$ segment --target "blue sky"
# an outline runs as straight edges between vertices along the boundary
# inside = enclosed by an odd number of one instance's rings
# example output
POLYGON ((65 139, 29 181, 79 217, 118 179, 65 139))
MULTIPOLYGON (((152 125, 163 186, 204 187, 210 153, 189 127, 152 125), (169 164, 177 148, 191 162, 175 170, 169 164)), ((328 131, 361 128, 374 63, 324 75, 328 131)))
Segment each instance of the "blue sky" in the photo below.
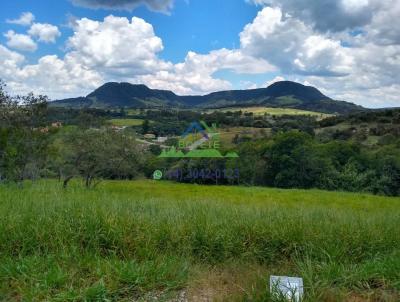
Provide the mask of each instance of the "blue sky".
MULTIPOLYGON (((35 16, 35 21, 44 22, 57 25, 63 34, 56 45, 44 45, 35 53, 30 55, 28 59, 37 59, 46 54, 55 53, 62 55, 63 45, 72 31, 67 25, 70 17, 81 18, 85 17, 100 21, 110 14, 130 18, 134 16, 142 18, 153 25, 156 35, 162 38, 165 48, 161 55, 164 59, 177 63, 183 59, 189 50, 201 53, 205 53, 213 49, 225 47, 232 48, 239 45, 239 38, 238 34, 246 24, 252 21, 258 12, 258 8, 243 1, 209 0, 193 0, 189 1, 183 0, 176 1, 172 10, 167 13, 154 12, 141 5, 133 11, 101 9, 94 9, 79 7, 66 0, 21 0, 8 3, 7 8, 0 11, 0 31, 5 32, 10 29, 23 33, 24 29, 20 26, 6 23, 6 19, 17 19, 22 12, 32 12, 35 16), (209 8, 212 2, 212 9, 209 8)), ((0 39, 4 45, 7 39, 2 35, 0 39)))
POLYGON ((52 99, 83 95, 107 81, 126 81, 134 83, 143 83, 153 88, 168 89, 180 94, 203 94, 218 90, 255 88, 264 87, 278 80, 292 80, 317 87, 329 96, 371 107, 400 106, 398 97, 400 90, 399 84, 400 30, 390 26, 400 18, 400 0, 389 0, 383 3, 377 0, 327 0, 321 1, 301 0, 62 0, 20 0, 0 4, 0 76, 8 85, 9 89, 17 93, 32 91, 49 95, 52 99), (21 19, 22 13, 29 13, 30 18, 21 19))

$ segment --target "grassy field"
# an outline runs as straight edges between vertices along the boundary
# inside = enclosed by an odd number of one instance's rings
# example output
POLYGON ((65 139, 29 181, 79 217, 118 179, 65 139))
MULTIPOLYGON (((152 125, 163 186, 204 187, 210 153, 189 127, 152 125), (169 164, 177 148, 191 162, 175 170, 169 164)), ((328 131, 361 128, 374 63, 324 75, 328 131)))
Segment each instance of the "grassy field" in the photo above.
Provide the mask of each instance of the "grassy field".
POLYGON ((27 183, 21 188, 9 185, 0 188, 0 301, 273 301, 266 290, 270 274, 304 277, 306 301, 400 301, 400 199, 359 194, 257 188, 187 185, 166 182, 138 181, 105 182, 95 189, 87 191, 77 182, 65 191, 54 181, 27 183))
POLYGON ((108 121, 115 126, 122 127, 127 126, 125 127, 134 126, 138 126, 142 125, 143 121, 142 119, 112 119, 108 121))
POLYGON ((227 112, 228 111, 234 112, 236 111, 240 111, 248 113, 250 112, 254 114, 255 115, 262 115, 266 114, 279 116, 284 115, 309 115, 318 117, 322 119, 328 117, 332 116, 333 115, 316 112, 297 109, 291 108, 282 108, 260 107, 251 107, 237 108, 231 107, 233 108, 228 108, 218 109, 217 111, 227 112))
POLYGON ((221 145, 225 148, 233 148, 236 146, 233 142, 234 137, 237 135, 242 136, 246 136, 254 138, 261 137, 265 137, 265 136, 270 134, 272 129, 268 128, 264 128, 246 127, 230 127, 226 128, 221 128, 217 130, 220 134, 221 145))

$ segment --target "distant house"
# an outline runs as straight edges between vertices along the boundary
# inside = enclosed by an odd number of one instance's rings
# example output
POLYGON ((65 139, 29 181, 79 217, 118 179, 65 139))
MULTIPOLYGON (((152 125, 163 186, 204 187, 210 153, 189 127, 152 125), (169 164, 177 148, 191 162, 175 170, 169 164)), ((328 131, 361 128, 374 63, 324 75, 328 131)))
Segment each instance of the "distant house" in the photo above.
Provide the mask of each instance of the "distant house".
POLYGON ((62 123, 60 122, 53 122, 51 125, 51 127, 55 128, 59 128, 62 127, 62 123))
POLYGON ((156 139, 156 135, 151 133, 148 133, 144 135, 144 138, 147 139, 152 139, 152 140, 156 139))
POLYGON ((118 131, 117 132, 124 130, 126 127, 127 126, 123 126, 121 127, 113 125, 112 127, 111 125, 111 129, 114 131, 118 131))
POLYGON ((158 138, 157 136, 157 142, 160 143, 165 143, 168 139, 168 137, 163 137, 159 136, 158 138))
POLYGON ((42 133, 48 133, 49 132, 49 128, 47 127, 43 127, 45 128, 41 128, 38 130, 42 133))

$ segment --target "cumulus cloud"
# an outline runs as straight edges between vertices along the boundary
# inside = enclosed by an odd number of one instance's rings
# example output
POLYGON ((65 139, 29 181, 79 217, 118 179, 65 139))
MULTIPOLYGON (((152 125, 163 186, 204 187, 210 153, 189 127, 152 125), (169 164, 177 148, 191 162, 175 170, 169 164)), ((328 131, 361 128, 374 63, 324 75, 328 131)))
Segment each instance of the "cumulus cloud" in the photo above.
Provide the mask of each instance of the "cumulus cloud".
POLYGON ((163 45, 161 39, 155 35, 152 25, 139 18, 135 17, 130 20, 121 17, 107 16, 103 22, 95 21, 85 18, 76 21, 73 36, 69 38, 68 45, 71 50, 71 56, 74 56, 82 65, 109 73, 122 76, 129 74, 144 74, 153 72, 160 69, 168 68, 169 63, 159 60, 156 54, 163 50, 163 45))
POLYGON ((253 57, 244 55, 240 50, 229 50, 224 48, 222 49, 212 51, 207 54, 198 54, 192 51, 187 54, 184 62, 175 65, 176 70, 183 72, 187 72, 194 71, 202 73, 207 73, 211 74, 219 70, 226 69, 233 71, 240 74, 246 73, 247 74, 252 74, 263 73, 275 70, 275 67, 270 64, 266 61, 262 59, 258 59, 253 57))
POLYGON ((9 54, 13 54, 10 58, 9 69, 0 70, 0 76, 11 82, 10 86, 22 93, 28 91, 29 86, 39 92, 45 92, 54 98, 80 95, 107 81, 129 81, 135 83, 144 83, 154 88, 170 89, 180 93, 202 93, 231 87, 229 82, 213 78, 212 74, 221 68, 234 70, 238 72, 259 70, 260 72, 272 69, 271 65, 263 60, 244 56, 240 52, 223 49, 207 55, 201 55, 190 52, 184 62, 176 64, 160 59, 157 54, 164 49, 161 39, 154 34, 153 26, 142 19, 135 17, 131 19, 108 16, 101 22, 84 18, 76 21, 73 29, 75 33, 67 40, 68 50, 63 59, 53 56, 46 56, 40 59, 37 64, 33 65, 20 66, 22 62, 16 53, 2 47, 9 54))
MULTIPOLYGON (((239 49, 220 49, 204 54, 189 52, 183 62, 176 64, 160 59, 159 54, 163 49, 163 44, 161 39, 155 35, 152 25, 139 18, 134 17, 130 20, 122 17, 108 16, 102 21, 97 21, 86 18, 75 20, 73 28, 74 33, 67 41, 67 51, 63 59, 53 56, 46 56, 40 59, 37 64, 14 68, 13 72, 19 77, 19 82, 24 82, 39 90, 48 86, 48 92, 53 97, 59 96, 64 91, 67 95, 71 95, 73 91, 82 91, 79 95, 89 88, 107 81, 128 81, 134 83, 144 83, 153 88, 169 89, 181 94, 205 94, 213 91, 232 88, 231 83, 225 80, 215 78, 214 74, 220 70, 229 70, 240 74, 245 73, 262 73, 274 71, 275 67, 262 58, 258 58, 245 54, 239 49), (53 84, 48 85, 48 78, 54 79, 53 84)), ((29 32, 34 36, 34 24, 29 32)))
POLYGON ((30 12, 23 12, 18 19, 13 19, 11 20, 7 19, 6 22, 11 24, 15 24, 24 26, 28 26, 32 24, 32 23, 35 19, 35 16, 30 12))
POLYGON ((368 39, 373 41, 378 44, 387 45, 400 44, 400 29, 398 26, 394 26, 394 24, 397 24, 400 16, 400 0, 388 0, 386 1, 382 1, 381 4, 380 9, 376 11, 372 19, 370 24, 368 25, 364 29, 368 36, 368 39))
POLYGON ((305 76, 298 78, 298 81, 305 81, 314 86, 319 88, 327 95, 336 99, 350 101, 368 107, 400 106, 400 101, 399 97, 400 89, 400 45, 381 45, 373 43, 370 40, 350 49, 350 53, 353 59, 352 70, 349 74, 339 77, 305 76))
POLYGON ((284 81, 285 81, 285 78, 281 76, 277 76, 271 80, 266 82, 264 86, 267 87, 277 82, 284 81))
POLYGON ((160 59, 158 55, 163 49, 162 40, 155 35, 152 25, 139 18, 134 17, 130 20, 120 17, 108 16, 101 22, 85 18, 75 21, 74 34, 67 42, 70 49, 68 56, 72 57, 83 66, 100 72, 104 79, 127 81, 146 84, 154 88, 169 89, 181 94, 187 93, 194 94, 201 94, 220 89, 228 89, 232 85, 227 81, 214 78, 213 75, 217 70, 228 69, 238 73, 261 73, 274 70, 273 66, 263 59, 259 59, 245 55, 239 50, 220 49, 206 54, 198 54, 190 51, 183 62, 176 64, 160 59))
POLYGON ((340 42, 328 38, 322 35, 316 33, 308 26, 299 20, 291 17, 284 17, 280 8, 275 8, 267 7, 262 9, 252 23, 248 24, 240 35, 241 46, 244 52, 255 57, 264 59, 279 67, 283 72, 290 73, 294 72, 303 74, 333 76, 342 75, 350 72, 349 67, 351 63, 352 59, 349 55, 347 49, 341 46, 340 42))
POLYGON ((280 8, 285 16, 289 15, 310 24, 316 29, 323 32, 334 31, 341 31, 346 29, 350 29, 363 26, 369 24, 373 16, 373 12, 377 10, 383 1, 377 0, 320 0, 316 1, 304 0, 248 0, 248 2, 252 2, 258 5, 269 5, 280 8))
POLYGON ((179 94, 203 94, 220 90, 232 89, 232 84, 228 81, 212 77, 214 73, 220 70, 229 70, 240 74, 261 73, 269 72, 276 69, 263 59, 258 59, 245 55, 239 50, 218 49, 207 54, 198 54, 194 52, 189 52, 185 58, 184 62, 176 64, 167 70, 160 71, 154 74, 145 75, 138 78, 139 82, 145 83, 152 87, 167 89, 172 90, 179 94))
POLYGON ((130 10, 130 11, 137 7, 141 5, 146 5, 150 9, 155 11, 159 11, 166 12, 172 8, 174 0, 72 0, 73 4, 84 7, 97 9, 100 8, 107 9, 130 10))
POLYGON ((30 28, 28 32, 30 36, 36 37, 39 39, 37 40, 47 43, 54 43, 56 42, 56 38, 57 38, 62 35, 61 34, 57 26, 45 23, 34 23, 30 28))
POLYGON ((37 48, 37 44, 32 40, 30 36, 22 34, 18 34, 11 30, 8 31, 8 32, 3 35, 8 39, 7 44, 10 48, 11 48, 23 51, 28 51, 32 52, 36 50, 37 48))
MULTIPOLYGON (((126 81, 134 83, 143 83, 153 88, 168 89, 180 94, 203 94, 214 91, 236 88, 228 81, 217 76, 217 71, 226 70, 239 74, 266 74, 270 72, 281 75, 262 86, 266 86, 275 81, 286 79, 307 83, 315 86, 331 97, 373 107, 399 106, 400 82, 400 28, 393 26, 400 15, 400 0, 385 0, 363 26, 354 30, 324 29, 313 16, 311 12, 314 8, 304 8, 304 14, 294 14, 284 7, 285 1, 270 0, 274 5, 261 8, 256 18, 245 27, 240 34, 240 47, 236 49, 218 49, 202 54, 189 51, 182 62, 175 64, 159 57, 164 47, 161 39, 155 35, 152 25, 139 18, 130 19, 110 16, 101 21, 84 18, 75 20, 72 28, 73 33, 67 40, 67 47, 64 57, 46 56, 33 65, 26 65, 24 57, 4 46, 0 46, 0 76, 6 80, 11 88, 21 93, 31 90, 48 94, 54 98, 83 95, 104 82, 111 81, 126 81)), ((337 5, 344 14, 357 15, 376 4, 377 0, 344 1, 337 0, 337 5)), ((255 88, 253 83, 242 81, 240 88, 255 88)), ((18 34, 9 31, 9 41, 18 34)), ((29 33, 40 39, 39 34, 29 33)), ((258 0, 261 4, 265 4, 264 0, 258 0)), ((299 0, 300 5, 305 0, 299 0)))
POLYGON ((0 62, 0 77, 7 82, 9 88, 15 93, 24 94, 33 91, 39 94, 46 94, 55 98, 74 97, 83 92, 88 92, 92 89, 97 87, 103 83, 102 77, 95 71, 87 69, 76 62, 73 58, 66 56, 63 60, 54 55, 44 56, 35 65, 24 65, 25 57, 14 51, 12 51, 0 44, 0 56, 2 59, 0 62))
POLYGON ((12 78, 15 74, 15 70, 17 70, 20 65, 24 62, 25 58, 24 56, 13 51, 12 51, 0 44, 0 57, 2 58, 0 61, 0 65, 1 75, 6 78, 8 79, 12 79, 12 78))
POLYGON ((23 90, 28 90, 29 87, 35 87, 35 93, 41 93, 48 94, 54 97, 77 96, 76 92, 87 92, 101 85, 103 81, 102 76, 94 70, 89 70, 75 61, 73 57, 67 56, 63 60, 54 55, 50 55, 40 58, 37 64, 33 65, 27 65, 18 70, 19 77, 27 87, 23 90), (51 85, 49 85, 49 79, 51 79, 51 85))
MULTIPOLYGON (((340 8, 348 19, 346 25, 341 27, 327 23, 323 23, 313 15, 313 10, 327 1, 308 1, 308 9, 303 0, 296 1, 254 0, 257 4, 266 5, 276 5, 263 7, 253 22, 247 25, 241 34, 241 46, 244 53, 259 58, 263 58, 276 65, 285 76, 298 81, 307 82, 319 88, 326 94, 335 98, 354 102, 369 107, 400 106, 399 94, 400 72, 400 28, 391 25, 396 23, 400 15, 400 0, 377 1, 373 0, 347 1, 331 1, 335 7, 340 8), (366 11, 371 11, 370 15, 365 22, 357 23, 357 30, 342 30, 354 27, 348 20, 366 11)), ((328 22, 330 14, 321 13, 319 18, 326 18, 328 22)))

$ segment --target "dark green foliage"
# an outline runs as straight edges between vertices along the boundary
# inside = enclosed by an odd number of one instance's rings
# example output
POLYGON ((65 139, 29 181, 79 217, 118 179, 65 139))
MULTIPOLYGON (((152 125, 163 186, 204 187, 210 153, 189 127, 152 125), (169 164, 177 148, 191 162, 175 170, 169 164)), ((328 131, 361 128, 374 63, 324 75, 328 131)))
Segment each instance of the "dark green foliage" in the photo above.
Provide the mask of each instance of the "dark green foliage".
POLYGON ((337 125, 345 121, 351 124, 370 123, 375 123, 396 124, 400 124, 400 109, 381 109, 377 110, 372 110, 355 113, 347 115, 342 115, 336 116, 321 120, 320 123, 321 127, 327 127, 337 125))
MULTIPOLYGON (((322 143, 312 136, 304 132, 295 130, 276 134, 271 138, 241 140, 234 138, 240 158, 228 160, 178 160, 158 161, 158 168, 166 170, 179 168, 184 171, 196 169, 199 171, 203 169, 218 169, 223 170, 229 168, 239 169, 240 173, 239 179, 232 180, 228 179, 221 179, 217 181, 197 179, 190 179, 190 182, 214 184, 234 184, 257 185, 287 188, 302 188, 306 189, 315 188, 330 190, 337 190, 357 192, 367 192, 378 194, 396 196, 400 195, 400 148, 396 145, 390 145, 373 150, 364 149, 357 143, 342 141, 331 141, 327 143, 322 143)), ((183 182, 189 181, 184 179, 177 179, 183 182)))
POLYGON ((12 97, 5 93, 3 84, 0 81, 0 180, 21 182, 25 179, 36 179, 40 177, 44 169, 48 155, 46 151, 49 143, 49 139, 52 129, 46 128, 47 102, 47 98, 43 96, 34 96, 32 93, 22 97, 12 97))
POLYGON ((104 125, 107 119, 112 118, 121 118, 122 116, 120 112, 107 111, 99 109, 89 108, 76 109, 70 108, 64 108, 52 107, 50 106, 47 110, 47 123, 60 122, 64 125, 79 125, 85 127, 99 127, 104 125))
POLYGON ((294 187, 307 188, 313 187, 322 174, 325 164, 318 155, 312 145, 310 136, 300 132, 286 132, 288 133, 279 134, 275 139, 271 147, 266 153, 267 161, 267 184, 273 185, 279 187, 290 188, 294 187))
POLYGON ((142 126, 142 134, 145 134, 149 132, 150 128, 150 124, 149 119, 148 121, 147 119, 143 121, 142 126))
POLYGON ((149 148, 149 150, 153 155, 158 156, 160 155, 162 150, 160 146, 158 145, 150 145, 149 148))
POLYGON ((60 171, 64 182, 64 187, 67 187, 69 181, 74 177, 82 177, 85 181, 86 188, 96 184, 97 181, 103 178, 114 179, 123 179, 132 178, 137 175, 142 159, 139 155, 139 151, 134 138, 125 135, 111 130, 90 129, 83 131, 80 129, 69 133, 63 138, 63 142, 60 146, 59 152, 61 159, 58 170, 60 171))

